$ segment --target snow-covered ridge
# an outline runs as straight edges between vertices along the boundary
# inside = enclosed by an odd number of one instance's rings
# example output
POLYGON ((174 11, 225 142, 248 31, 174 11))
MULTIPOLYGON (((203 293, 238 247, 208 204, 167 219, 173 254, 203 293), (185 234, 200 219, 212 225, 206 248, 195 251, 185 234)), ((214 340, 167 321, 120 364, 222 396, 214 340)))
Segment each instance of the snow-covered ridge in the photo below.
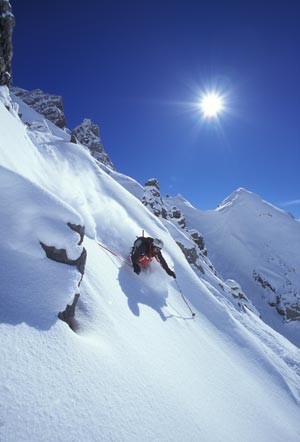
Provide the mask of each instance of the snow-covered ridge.
POLYGON ((187 261, 198 276, 207 286, 217 294, 221 287, 222 293, 221 298, 227 298, 239 310, 248 309, 259 316, 259 312, 243 291, 239 283, 233 280, 228 280, 228 283, 218 275, 217 271, 209 258, 203 235, 196 229, 187 227, 187 221, 183 212, 174 204, 177 200, 181 206, 194 207, 181 196, 174 198, 167 197, 163 199, 160 193, 159 185, 157 180, 152 178, 145 183, 144 193, 141 199, 144 205, 156 216, 160 218, 179 247, 182 251, 187 261))
POLYGON ((266 212, 269 207, 271 211, 279 212, 285 216, 291 216, 291 214, 275 206, 264 200, 258 195, 244 188, 240 188, 235 191, 219 204, 216 210, 221 211, 234 205, 242 206, 247 205, 252 207, 264 205, 266 212))
POLYGON ((294 255, 297 263, 300 262, 298 250, 295 246, 299 240, 299 222, 282 210, 261 199, 258 195, 243 188, 236 190, 218 206, 216 210, 203 212, 194 207, 180 195, 173 197, 169 195, 163 198, 160 193, 158 181, 152 177, 145 185, 143 195, 138 195, 144 205, 158 217, 172 222, 173 226, 165 223, 167 228, 182 250, 194 270, 202 272, 202 278, 207 279, 208 275, 221 287, 226 287, 226 280, 234 279, 240 288, 239 296, 227 287, 226 291, 236 298, 238 307, 247 306, 277 330, 298 345, 300 341, 300 295, 299 291, 300 275, 293 263, 294 255), (230 269, 223 270, 224 266, 222 261, 231 263, 230 269), (206 245, 206 237, 211 244, 208 248, 212 253, 208 253, 206 245), (212 232, 207 234, 207 227, 212 232), (239 247, 234 247, 237 240, 239 247), (217 250, 217 258, 213 251, 217 250), (262 220, 267 220, 265 224, 262 220))
MULTIPOLYGON (((298 245, 300 238, 300 223, 288 214, 263 200, 257 195, 244 189, 238 189, 222 202, 215 211, 201 211, 176 199, 177 206, 184 213, 187 228, 196 228, 203 234, 210 259, 220 274, 225 279, 234 279, 239 282, 244 292, 251 300, 265 321, 297 345, 300 343, 300 294, 299 290, 300 282, 300 255, 298 245)), ((166 205, 172 204, 172 198, 164 198, 166 205)))
POLYGON ((127 442, 163 442, 235 440, 269 442, 298 441, 300 436, 299 409, 300 400, 299 373, 300 350, 270 328, 249 310, 238 311, 220 287, 212 281, 201 279, 191 268, 170 232, 183 238, 185 234, 170 220, 161 221, 115 179, 140 192, 134 181, 113 171, 107 172, 83 145, 71 143, 66 133, 48 122, 41 125, 33 122, 42 119, 19 100, 20 112, 31 123, 28 127, 22 123, 6 89, 0 88, 0 183, 1 187, 0 262, 2 270, 0 328, 1 360, 0 371, 1 415, 0 438, 8 442, 51 442, 58 438, 66 442, 77 440, 127 442), (143 228, 147 235, 163 238, 165 246, 163 252, 168 263, 174 270, 183 293, 197 314, 195 320, 191 318, 175 282, 154 262, 149 272, 136 276, 128 265, 107 250, 111 250, 126 261, 133 241, 143 228), (87 251, 87 262, 80 290, 77 317, 77 334, 57 318, 57 313, 73 298, 81 274, 74 268, 48 259, 40 245, 41 239, 66 248, 75 259, 83 246, 87 251), (78 234, 67 227, 68 222, 85 225, 85 237, 82 246, 78 246, 78 234))

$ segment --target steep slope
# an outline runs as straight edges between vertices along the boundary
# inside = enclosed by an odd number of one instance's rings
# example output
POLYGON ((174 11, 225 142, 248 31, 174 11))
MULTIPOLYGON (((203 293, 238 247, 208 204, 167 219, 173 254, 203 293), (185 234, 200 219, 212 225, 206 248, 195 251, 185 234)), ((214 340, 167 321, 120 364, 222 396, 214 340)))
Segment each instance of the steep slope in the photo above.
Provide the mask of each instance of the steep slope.
POLYGON ((214 211, 201 211, 195 208, 181 197, 169 198, 165 199, 166 206, 176 204, 184 214, 188 228, 197 228, 203 233, 210 258, 224 279, 231 278, 239 281, 245 293, 252 301, 265 321, 297 345, 300 343, 300 294, 299 290, 300 282, 300 254, 298 246, 300 239, 300 223, 287 213, 269 204, 256 195, 244 189, 239 189, 228 198, 214 211))
MULTIPOLYGON (((203 235, 197 230, 188 227, 184 213, 175 204, 170 204, 175 199, 168 197, 162 198, 158 182, 156 179, 151 179, 146 182, 141 199, 143 203, 155 216, 159 217, 176 243, 182 251, 188 263, 205 285, 218 297, 221 288, 222 293, 221 298, 226 298, 239 310, 248 309, 259 316, 261 316, 253 304, 247 297, 241 288, 239 283, 231 278, 225 281, 218 272, 209 258, 203 235)), ((126 182, 122 184, 131 191, 132 187, 126 182)))
MULTIPOLYGON (((300 401, 299 376, 299 350, 267 326, 250 312, 238 312, 219 291, 216 297, 190 267, 163 223, 101 168, 84 147, 69 142, 65 132, 51 126, 47 121, 42 124, 33 123, 27 128, 19 119, 16 107, 12 105, 5 87, 0 92, 0 120, 5 130, 0 132, 1 190, 1 266, 6 276, 2 283, 0 337, 2 356, 0 370, 1 418, 0 437, 7 442, 39 442, 84 440, 89 441, 199 441, 213 442, 235 440, 269 442, 300 441, 299 405, 300 401), (126 263, 99 245, 103 245, 126 260, 133 240, 143 227, 148 235, 161 237, 165 243, 164 254, 170 266, 175 269, 180 286, 197 313, 196 319, 191 319, 175 283, 154 263, 151 270, 137 277, 126 263), (84 245, 88 255, 77 316, 77 334, 57 318, 57 312, 72 298, 80 276, 76 269, 47 259, 40 245, 41 240, 50 242, 57 247, 64 247, 72 258, 76 258, 84 245), (66 227, 67 222, 85 225, 85 238, 82 246, 78 246, 76 234, 66 227)), ((22 104, 23 118, 33 118, 35 113, 22 104)))

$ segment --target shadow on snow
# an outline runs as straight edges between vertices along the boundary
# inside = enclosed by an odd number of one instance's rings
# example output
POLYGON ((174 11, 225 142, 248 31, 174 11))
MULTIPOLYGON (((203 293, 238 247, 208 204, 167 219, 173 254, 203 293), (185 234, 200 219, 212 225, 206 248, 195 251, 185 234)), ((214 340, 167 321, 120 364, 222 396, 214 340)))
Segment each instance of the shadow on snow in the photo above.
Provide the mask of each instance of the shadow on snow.
POLYGON ((173 316, 166 316, 163 311, 162 308, 166 306, 166 299, 168 295, 168 285, 166 281, 165 276, 161 269, 152 266, 147 269, 143 269, 139 275, 136 275, 131 269, 126 266, 121 266, 119 273, 119 281, 121 289, 127 298, 128 306, 133 314, 136 316, 140 316, 140 309, 139 305, 143 304, 151 308, 158 313, 161 319, 164 321, 173 316))

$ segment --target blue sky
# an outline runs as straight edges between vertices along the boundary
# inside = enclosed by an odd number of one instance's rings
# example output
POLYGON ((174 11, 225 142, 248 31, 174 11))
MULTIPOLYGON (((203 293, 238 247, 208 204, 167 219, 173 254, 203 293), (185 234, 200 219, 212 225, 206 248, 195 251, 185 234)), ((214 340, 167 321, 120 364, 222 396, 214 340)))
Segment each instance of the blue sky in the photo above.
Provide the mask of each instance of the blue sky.
POLYGON ((156 177, 159 181, 162 194, 181 194, 200 209, 212 209, 238 187, 243 187, 258 194, 267 201, 300 217, 300 191, 299 187, 300 139, 300 5, 293 1, 277 4, 273 2, 211 1, 129 1, 99 0, 48 2, 33 0, 11 0, 15 19, 13 73, 14 85, 29 89, 39 88, 45 91, 62 95, 68 126, 71 130, 85 118, 90 118, 100 126, 102 141, 118 171, 133 177, 143 184, 149 178, 156 177), (215 88, 226 95, 226 111, 214 120, 204 120, 196 106, 202 91, 215 88))

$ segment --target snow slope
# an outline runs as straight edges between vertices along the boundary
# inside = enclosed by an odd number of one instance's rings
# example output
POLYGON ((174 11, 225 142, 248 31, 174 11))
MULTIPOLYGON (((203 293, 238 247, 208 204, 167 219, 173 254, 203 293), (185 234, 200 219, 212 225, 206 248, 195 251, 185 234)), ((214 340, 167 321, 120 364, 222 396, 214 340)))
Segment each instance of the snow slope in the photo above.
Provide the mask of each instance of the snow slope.
POLYGON ((225 279, 233 278, 240 283, 244 291, 254 304, 260 313, 263 320, 294 343, 299 346, 300 342, 300 320, 291 321, 293 317, 300 318, 300 272, 300 254, 298 245, 300 241, 300 223, 289 214, 264 201, 257 195, 244 189, 238 189, 215 210, 209 211, 202 211, 195 208, 180 196, 164 200, 167 206, 176 205, 184 214, 188 228, 198 229, 204 236, 208 254, 221 276, 225 279))
POLYGON ((7 442, 51 442, 55 440, 74 442, 79 440, 91 442, 178 441, 230 442, 240 440, 266 442, 300 441, 299 407, 300 403, 299 370, 300 350, 270 328, 250 312, 239 313, 220 293, 216 297, 191 269, 165 226, 154 216, 129 192, 101 168, 84 147, 70 143, 68 133, 55 128, 47 121, 34 121, 42 118, 19 101, 25 125, 18 118, 16 106, 11 103, 7 89, 2 87, 0 91, 0 120, 1 248, 0 257, 2 269, 0 339, 2 353, 0 369, 0 440, 7 442), (174 269, 183 292, 197 314, 196 319, 191 318, 174 281, 154 262, 149 272, 136 276, 128 265, 98 244, 103 244, 126 260, 132 243, 142 229, 149 235, 161 237, 165 243, 164 255, 170 267, 174 269), (48 260, 40 245, 40 241, 65 248, 72 259, 79 256, 83 246, 88 250, 87 264, 80 290, 81 295, 77 312, 77 334, 57 318, 57 313, 72 301, 81 274, 73 267, 48 260), (67 227, 68 222, 85 225, 86 233, 83 245, 78 247, 78 235, 67 227))

